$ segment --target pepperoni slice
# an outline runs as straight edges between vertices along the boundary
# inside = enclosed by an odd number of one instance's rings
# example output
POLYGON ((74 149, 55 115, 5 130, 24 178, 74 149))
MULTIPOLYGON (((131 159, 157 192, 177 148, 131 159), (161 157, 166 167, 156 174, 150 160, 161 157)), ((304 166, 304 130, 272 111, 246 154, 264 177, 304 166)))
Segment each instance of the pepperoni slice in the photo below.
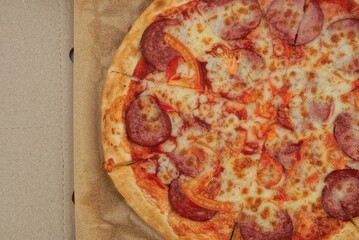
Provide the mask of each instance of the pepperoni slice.
POLYGON ((172 161, 176 167, 179 171, 179 172, 183 174, 191 177, 195 177, 198 176, 199 172, 200 160, 194 155, 184 152, 186 151, 180 151, 182 152, 177 153, 179 152, 170 153, 169 156, 172 161))
POLYGON ((126 113, 126 117, 125 121, 126 125, 126 130, 129 138, 135 143, 142 146, 148 147, 155 146, 163 142, 170 137, 171 132, 172 128, 170 119, 165 110, 157 103, 155 97, 149 96, 141 96, 134 100, 130 105, 126 113))
POLYGON ((313 101, 309 103, 309 109, 311 117, 318 121, 323 123, 324 122, 327 120, 332 110, 333 106, 333 102, 332 100, 330 101, 325 101, 327 102, 321 101, 313 101))
POLYGON ((351 217, 355 217, 359 216, 359 170, 349 169, 344 169, 342 170, 336 170, 330 173, 325 179, 326 186, 323 190, 322 195, 322 202, 324 210, 331 216, 345 221, 349 221, 351 217))
POLYGON ((287 240, 292 238, 293 232, 293 225, 292 221, 290 217, 286 211, 282 209, 279 209, 276 214, 278 220, 277 224, 275 224, 271 230, 264 230, 260 227, 258 225, 254 220, 246 216, 239 224, 240 231, 243 239, 246 240, 252 240, 256 239, 263 240, 287 240))
POLYGON ((279 151, 274 157, 283 165, 286 170, 292 169, 293 166, 298 159, 300 159, 300 155, 301 143, 293 144, 295 143, 292 143, 288 144, 284 144, 279 151))
POLYGON ((295 39, 301 20, 303 16, 303 12, 305 0, 274 0, 271 4, 267 12, 267 19, 269 26, 270 30, 280 38, 286 40, 288 43, 293 44, 295 43, 295 39))
POLYGON ((280 38, 287 41, 289 44, 298 45, 305 44, 315 39, 319 34, 322 28, 324 18, 321 10, 318 4, 314 1, 309 2, 308 6, 305 6, 305 0, 274 0, 271 4, 267 12, 267 20, 271 31, 280 38))
POLYGON ((353 18, 345 18, 347 19, 342 19, 335 22, 330 25, 325 35, 324 35, 322 44, 323 46, 329 54, 329 58, 334 64, 337 68, 346 71, 350 72, 359 70, 359 19, 353 18))
POLYGON ((305 10, 303 18, 300 24, 295 42, 295 45, 302 45, 307 43, 315 39, 319 34, 322 28, 323 24, 324 17, 322 12, 319 6, 315 1, 311 1, 308 5, 306 10, 305 10))
POLYGON ((178 178, 174 180, 173 180, 169 187, 168 196, 170 204, 173 210, 183 217, 189 219, 196 221, 206 221, 212 218, 218 212, 211 210, 205 209, 198 206, 193 203, 186 197, 181 188, 179 178, 178 178))
POLYGON ((210 1, 206 4, 199 4, 199 10, 204 17, 207 22, 209 22, 212 31, 222 38, 226 40, 231 40, 244 38, 248 34, 259 25, 262 17, 262 12, 259 4, 257 0, 213 0, 215 1, 210 1))
POLYGON ((142 36, 140 43, 141 51, 145 59, 160 71, 165 71, 168 64, 174 57, 179 56, 178 52, 166 44, 164 39, 165 33, 163 30, 167 25, 174 24, 174 20, 164 20, 158 21, 153 23, 147 27, 142 36))
MULTIPOLYGON (((207 171, 209 169, 214 170, 218 170, 219 164, 218 156, 216 150, 211 147, 204 142, 200 141, 192 144, 192 145, 189 149, 185 148, 180 149, 180 147, 173 152, 168 154, 171 160, 179 171, 183 174, 192 177, 198 177, 199 173, 207 171)), ((203 138, 207 135, 203 135, 203 138)))
POLYGON ((350 113, 346 112, 341 112, 337 117, 334 122, 334 135, 338 145, 344 153, 354 160, 359 162, 359 131, 354 126, 354 119, 350 113))

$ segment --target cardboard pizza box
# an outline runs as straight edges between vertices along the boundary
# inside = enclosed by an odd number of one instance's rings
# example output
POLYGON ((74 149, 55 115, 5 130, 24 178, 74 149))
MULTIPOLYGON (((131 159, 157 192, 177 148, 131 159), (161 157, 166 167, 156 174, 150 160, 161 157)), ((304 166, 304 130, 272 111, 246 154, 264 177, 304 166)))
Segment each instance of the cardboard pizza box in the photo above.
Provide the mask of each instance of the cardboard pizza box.
POLYGON ((102 169, 102 150, 100 139, 100 115, 101 93, 105 76, 116 50, 119 46, 127 33, 130 26, 151 2, 150 0, 118 1, 109 1, 95 0, 91 1, 81 0, 76 0, 74 8, 74 34, 75 51, 74 74, 74 143, 76 218, 76 238, 80 240, 117 239, 121 240, 136 239, 160 239, 159 235, 149 227, 129 208, 120 194, 116 190, 109 177, 102 169))
POLYGON ((73 1, 52 0, 42 1, 33 0, 19 1, 6 0, 1 2, 0 13, 0 74, 1 78, 0 97, 0 151, 1 155, 0 180, 0 239, 30 239, 38 240, 75 239, 74 222, 74 207, 71 199, 73 191, 73 152, 72 129, 72 101, 73 65, 69 57, 69 52, 73 46, 73 1))

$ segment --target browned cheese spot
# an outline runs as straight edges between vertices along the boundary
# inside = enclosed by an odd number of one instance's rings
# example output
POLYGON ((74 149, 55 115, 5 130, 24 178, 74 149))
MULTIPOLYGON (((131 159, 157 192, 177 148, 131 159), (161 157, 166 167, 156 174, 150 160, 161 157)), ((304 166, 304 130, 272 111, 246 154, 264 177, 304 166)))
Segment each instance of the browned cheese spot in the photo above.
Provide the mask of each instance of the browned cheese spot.
POLYGON ((350 33, 349 31, 347 35, 348 39, 353 40, 354 40, 356 35, 354 31, 350 31, 350 33))
POLYGON ((212 21, 217 19, 219 17, 217 15, 213 15, 210 19, 209 17, 209 21, 212 21))
POLYGON ((229 26, 231 23, 231 19, 229 18, 225 18, 224 22, 225 24, 225 25, 229 26))
POLYGON ((206 135, 206 141, 210 143, 214 141, 214 137, 212 135, 208 135, 207 137, 206 135))
POLYGON ((313 81, 315 79, 316 75, 314 72, 309 72, 308 75, 308 79, 309 81, 313 81))
POLYGON ((322 44, 325 48, 329 48, 330 46, 328 43, 324 42, 322 42, 322 44))
POLYGON ((233 189, 234 185, 232 181, 231 182, 229 179, 228 184, 226 191, 229 192, 233 189))
POLYGON ((211 43, 211 39, 209 38, 203 38, 202 40, 203 44, 207 45, 207 46, 211 43))
POLYGON ((260 198, 256 198, 254 203, 253 206, 255 209, 255 211, 257 211, 259 206, 262 204, 262 200, 260 198))
POLYGON ((203 26, 201 24, 197 24, 197 31, 200 33, 202 33, 204 30, 203 26))
POLYGON ((238 13, 241 14, 249 14, 249 10, 242 7, 238 9, 238 13))
POLYGON ((347 95, 342 95, 341 98, 342 102, 345 103, 349 103, 349 99, 347 95))
POLYGON ((238 178, 244 178, 245 176, 245 169, 250 167, 254 164, 252 160, 249 158, 240 158, 242 159, 237 159, 235 160, 233 165, 233 169, 235 173, 238 178))
POLYGON ((263 211, 260 213, 262 214, 260 214, 263 219, 267 219, 269 215, 269 207, 265 207, 263 211))
POLYGON ((270 66, 269 67, 270 71, 276 71, 277 68, 276 67, 274 63, 275 62, 271 62, 270 66))
POLYGON ((182 105, 181 102, 176 102, 175 105, 178 109, 180 109, 182 105))
POLYGON ((293 13, 294 12, 290 9, 287 9, 284 14, 285 17, 290 17, 293 13))
POLYGON ((316 55, 318 53, 317 49, 311 48, 309 50, 310 55, 316 55))
POLYGON ((311 93, 315 94, 317 91, 317 87, 315 86, 313 87, 312 87, 310 91, 311 91, 311 93))

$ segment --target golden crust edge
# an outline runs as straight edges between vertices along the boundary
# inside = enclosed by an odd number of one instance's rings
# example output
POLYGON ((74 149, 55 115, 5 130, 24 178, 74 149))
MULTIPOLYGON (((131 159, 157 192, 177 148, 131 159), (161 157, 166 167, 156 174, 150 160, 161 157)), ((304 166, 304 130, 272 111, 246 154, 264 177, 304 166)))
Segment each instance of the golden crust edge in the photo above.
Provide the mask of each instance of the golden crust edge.
MULTIPOLYGON (((359 229, 358 229, 350 222, 346 222, 343 228, 340 229, 339 232, 331 236, 330 237, 331 240, 343 240, 354 239, 355 236, 358 240, 359 238, 359 229)), ((359 218, 358 216, 354 221, 357 222, 356 220, 358 220, 359 218)))
MULTIPOLYGON (((163 11, 188 2, 190 0, 154 0, 151 4, 140 16, 134 23, 131 29, 114 55, 111 65, 105 77, 105 82, 102 93, 101 104, 101 139, 104 155, 104 161, 112 157, 116 163, 130 160, 130 152, 122 119, 123 108, 131 81, 130 77, 140 57, 139 44, 142 34, 149 24, 153 22, 155 16, 163 11), (112 135, 111 128, 116 126, 119 131, 117 138, 116 145, 112 145, 107 138, 112 135), (115 112, 117 114, 117 118, 120 122, 116 122, 107 117, 115 112), (117 126, 120 123, 121 127, 117 126)), ((166 239, 179 239, 179 237, 168 223, 168 215, 161 213, 159 209, 149 203, 146 199, 141 189, 137 186, 135 176, 131 167, 124 167, 114 173, 110 173, 109 175, 119 193, 123 196, 127 204, 153 229, 166 239)))
POLYGON ((117 96, 126 96, 128 88, 126 87, 121 87, 115 90, 113 86, 115 82, 112 77, 116 75, 122 75, 128 78, 128 80, 122 82, 127 85, 130 81, 129 76, 131 76, 136 65, 141 56, 139 46, 142 34, 147 27, 155 20, 155 16, 166 10, 182 5, 191 1, 192 0, 154 0, 151 4, 140 16, 134 23, 121 44, 114 54, 111 65, 105 77, 105 82, 102 93, 101 114, 102 116, 103 111, 109 108, 117 96), (105 97, 106 94, 112 96, 108 97, 105 97), (124 60, 123 56, 127 56, 124 60))

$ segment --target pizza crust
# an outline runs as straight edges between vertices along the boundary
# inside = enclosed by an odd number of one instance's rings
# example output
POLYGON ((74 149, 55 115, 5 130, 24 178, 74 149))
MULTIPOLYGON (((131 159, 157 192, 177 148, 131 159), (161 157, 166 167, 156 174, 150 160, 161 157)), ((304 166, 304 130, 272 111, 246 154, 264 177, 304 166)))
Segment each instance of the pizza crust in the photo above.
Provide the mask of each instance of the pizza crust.
POLYGON ((114 56, 110 67, 105 78, 105 82, 102 95, 102 102, 101 107, 102 117, 105 110, 110 108, 111 105, 118 96, 126 96, 127 94, 131 76, 141 55, 139 46, 141 37, 145 29, 155 20, 155 16, 171 8, 182 5, 191 1, 189 0, 175 0, 171 1, 163 0, 155 0, 134 23, 129 32, 126 36, 121 45, 117 50, 114 56))
MULTIPOLYGON (((116 52, 106 76, 105 83, 102 94, 101 115, 102 119, 101 123, 103 151, 105 160, 113 158, 116 163, 131 161, 130 150, 125 129, 124 122, 123 110, 131 81, 130 77, 140 57, 139 44, 142 34, 149 24, 153 22, 155 16, 164 11, 187 2, 187 0, 165 1, 167 0, 155 0, 136 21, 122 43, 116 52)), ((124 198, 127 204, 150 226, 157 231, 166 239, 180 239, 167 222, 168 215, 161 213, 159 209, 149 203, 146 199, 141 189, 137 186, 135 176, 131 167, 124 167, 114 172, 109 174, 115 186, 124 198)))
MULTIPOLYGON (((335 240, 341 240, 354 239, 355 237, 359 237, 359 230, 350 222, 346 222, 344 227, 340 229, 340 232, 336 234, 332 235, 330 239, 335 240)), ((359 217, 358 217, 353 220, 357 223, 359 221, 359 217)))

